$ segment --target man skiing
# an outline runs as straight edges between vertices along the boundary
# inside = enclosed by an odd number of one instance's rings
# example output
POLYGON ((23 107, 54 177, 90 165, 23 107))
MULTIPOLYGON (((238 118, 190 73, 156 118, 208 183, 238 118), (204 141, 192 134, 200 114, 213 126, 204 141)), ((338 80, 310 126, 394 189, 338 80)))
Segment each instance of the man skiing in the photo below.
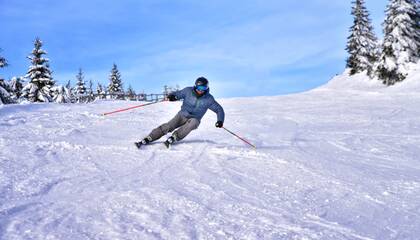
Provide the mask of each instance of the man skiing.
POLYGON ((202 118, 208 109, 211 110, 217 114, 217 121, 215 126, 219 128, 223 128, 224 116, 224 111, 220 104, 216 102, 213 96, 209 93, 208 80, 203 77, 197 78, 193 87, 187 87, 179 91, 172 92, 168 96, 168 101, 175 101, 183 99, 183 103, 180 110, 175 117, 168 122, 163 124, 151 131, 151 133, 141 141, 134 143, 139 148, 143 145, 145 145, 158 139, 169 132, 175 131, 173 133, 164 143, 168 148, 175 142, 181 140, 187 136, 190 132, 198 127, 202 118))

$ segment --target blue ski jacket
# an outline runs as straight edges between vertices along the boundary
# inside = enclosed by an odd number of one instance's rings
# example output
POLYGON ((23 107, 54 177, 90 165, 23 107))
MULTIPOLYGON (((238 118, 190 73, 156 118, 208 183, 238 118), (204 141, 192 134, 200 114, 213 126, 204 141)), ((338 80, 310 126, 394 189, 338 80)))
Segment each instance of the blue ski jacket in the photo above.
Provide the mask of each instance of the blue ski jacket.
POLYGON ((178 100, 183 99, 183 103, 181 107, 180 113, 184 116, 188 118, 195 118, 200 121, 207 111, 209 109, 217 114, 217 121, 221 121, 224 122, 224 118, 225 116, 223 108, 221 106, 214 98, 209 92, 209 88, 202 96, 198 96, 195 92, 193 87, 187 87, 181 90, 170 93, 175 95, 178 100))

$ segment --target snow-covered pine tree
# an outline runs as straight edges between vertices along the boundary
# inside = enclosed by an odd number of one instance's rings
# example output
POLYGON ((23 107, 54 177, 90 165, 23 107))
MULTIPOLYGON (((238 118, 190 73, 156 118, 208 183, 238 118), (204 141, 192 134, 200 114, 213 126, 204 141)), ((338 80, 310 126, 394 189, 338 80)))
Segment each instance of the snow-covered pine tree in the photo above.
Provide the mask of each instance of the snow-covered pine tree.
POLYGON ((89 86, 87 90, 88 94, 93 94, 93 82, 90 78, 89 82, 89 86))
POLYGON ((28 59, 30 59, 32 64, 29 69, 25 77, 29 78, 29 82, 22 90, 22 97, 32 102, 51 102, 53 99, 51 88, 53 87, 55 83, 52 78, 51 74, 52 72, 48 63, 49 59, 43 57, 47 52, 41 49, 43 42, 37 37, 33 45, 35 46, 32 51, 32 55, 28 56, 28 59))
MULTIPOLYGON (((12 97, 9 91, 10 91, 10 87, 9 86, 1 76, 0 77, 0 105, 3 104, 11 103, 13 102, 12 97)), ((8 65, 7 61, 4 57, 0 56, 0 68, 6 67, 8 65)), ((1 48, 0 50, 1 52, 1 48)))
POLYGON ((89 101, 93 101, 94 99, 94 93, 93 86, 93 82, 90 78, 89 82, 89 86, 87 90, 87 93, 89 97, 89 101))
POLYGON ((108 93, 111 94, 111 98, 119 99, 123 99, 124 97, 124 93, 122 83, 121 74, 120 74, 116 64, 114 63, 112 68, 111 73, 109 78, 110 82, 108 86, 108 93))
MULTIPOLYGON (((6 59, 0 55, 0 68, 6 67, 8 64, 6 59)), ((2 51, 1 47, 0 49, 0 53, 2 51)))
POLYGON ((72 89, 71 84, 71 80, 68 80, 68 81, 65 87, 66 89, 71 90, 72 89))
POLYGON ((97 94, 101 94, 103 91, 103 87, 98 81, 96 91, 97 94))
POLYGON ((74 89, 74 94, 77 102, 85 102, 86 100, 86 98, 87 90, 85 85, 84 76, 83 72, 81 68, 79 68, 79 71, 77 75, 76 76, 76 85, 74 89))
MULTIPOLYGON (((418 33, 420 32, 420 0, 413 0, 415 3, 415 9, 416 9, 415 14, 416 30, 414 30, 418 33)), ((416 34, 418 35, 416 36, 417 48, 417 57, 419 60, 420 56, 420 34, 416 34)))
POLYGON ((66 93, 69 98, 69 102, 73 103, 74 102, 76 101, 75 97, 73 93, 73 90, 71 86, 71 80, 68 80, 67 85, 66 83, 65 89, 64 89, 66 93))
POLYGON ((21 77, 13 77, 10 81, 9 85, 10 87, 12 98, 17 101, 20 98, 22 89, 23 89, 23 78, 21 77))
POLYGON ((74 89, 76 94, 78 95, 82 95, 86 94, 86 88, 84 79, 84 75, 82 70, 83 69, 79 68, 79 71, 77 75, 76 76, 76 85, 74 89))
POLYGON ((7 104, 14 103, 13 97, 12 96, 10 92, 11 92, 10 87, 7 82, 4 81, 4 79, 0 78, 0 105, 3 104, 7 104))
POLYGON ((373 67, 378 58, 377 53, 377 39, 373 31, 373 27, 369 18, 369 14, 365 6, 365 0, 356 0, 352 2, 355 5, 352 8, 352 14, 354 17, 354 23, 350 30, 351 34, 348 38, 348 41, 346 49, 350 55, 347 60, 347 67, 350 68, 350 74, 352 75, 360 72, 367 71, 368 75, 372 77, 373 67))
POLYGON ((128 88, 126 93, 128 98, 128 100, 135 100, 136 98, 136 94, 134 90, 131 85, 131 83, 128 88))
POLYGON ((416 0, 390 0, 386 12, 386 18, 383 24, 384 28, 384 39, 382 45, 382 50, 376 70, 379 78, 387 85, 391 85, 404 80, 408 72, 409 64, 417 62, 419 49, 418 40, 420 36, 420 32, 418 30, 418 22, 416 22, 416 17, 418 13, 416 0))
POLYGON ((99 99, 105 99, 106 92, 105 91, 103 86, 98 81, 96 90, 97 96, 96 98, 99 99))
POLYGON ((61 85, 60 86, 56 86, 52 88, 53 94, 53 98, 54 102, 61 103, 67 103, 71 102, 70 96, 68 94, 65 87, 61 85))

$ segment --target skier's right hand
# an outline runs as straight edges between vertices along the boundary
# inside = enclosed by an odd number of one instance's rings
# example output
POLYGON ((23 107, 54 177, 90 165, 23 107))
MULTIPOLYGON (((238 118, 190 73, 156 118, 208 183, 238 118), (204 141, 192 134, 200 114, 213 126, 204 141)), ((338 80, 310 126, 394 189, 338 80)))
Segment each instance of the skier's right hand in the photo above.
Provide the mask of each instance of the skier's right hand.
POLYGON ((173 94, 169 94, 167 97, 169 101, 177 101, 178 100, 176 96, 173 94))

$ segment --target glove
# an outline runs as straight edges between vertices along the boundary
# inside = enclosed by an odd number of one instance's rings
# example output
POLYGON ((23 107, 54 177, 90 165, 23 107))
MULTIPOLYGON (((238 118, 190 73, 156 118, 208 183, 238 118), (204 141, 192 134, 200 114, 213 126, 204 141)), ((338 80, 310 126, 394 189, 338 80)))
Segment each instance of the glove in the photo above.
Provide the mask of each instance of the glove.
POLYGON ((175 95, 171 94, 170 93, 167 97, 169 101, 177 101, 177 99, 175 95))
POLYGON ((223 126, 223 122, 221 121, 217 121, 215 125, 217 128, 222 128, 223 126))

